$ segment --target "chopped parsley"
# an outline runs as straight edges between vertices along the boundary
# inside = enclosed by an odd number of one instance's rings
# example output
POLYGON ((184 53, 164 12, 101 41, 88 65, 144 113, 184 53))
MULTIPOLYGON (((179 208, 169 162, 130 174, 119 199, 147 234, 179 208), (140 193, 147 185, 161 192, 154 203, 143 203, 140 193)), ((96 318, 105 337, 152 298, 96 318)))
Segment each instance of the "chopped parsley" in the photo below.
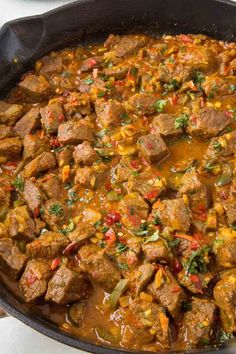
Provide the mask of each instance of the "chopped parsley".
POLYGON ((98 221, 94 223, 94 227, 97 229, 100 227, 101 223, 100 219, 99 221, 98 221))
POLYGON ((132 176, 136 177, 139 176, 139 172, 137 171, 132 171, 131 175, 132 173, 132 176))
MULTIPOLYGON (((78 200, 78 196, 76 192, 72 189, 68 191, 68 197, 69 197, 67 201, 67 205, 68 207, 72 207, 77 200, 78 200)), ((80 201, 86 201, 85 198, 80 198, 80 201)))
POLYGON ((93 84, 94 82, 94 80, 90 78, 86 79, 85 78, 84 82, 89 85, 93 84))
POLYGON ((24 189, 24 181, 22 177, 18 176, 19 177, 16 177, 14 181, 11 182, 13 183, 11 183, 17 190, 22 192, 24 189))
POLYGON ((156 231, 150 236, 146 238, 144 243, 154 242, 158 240, 160 238, 159 231, 158 229, 157 231, 156 231))
POLYGON ((219 343, 223 343, 233 338, 234 338, 233 334, 229 333, 226 333, 223 329, 219 329, 221 330, 218 333, 218 341, 219 343))
POLYGON ((97 97, 101 98, 107 93, 104 91, 98 91, 97 96, 97 97))
POLYGON ((106 247, 106 243, 102 240, 99 240, 98 244, 101 248, 105 248, 106 247))
POLYGON ((98 138, 102 139, 105 135, 106 136, 109 131, 106 127, 105 129, 103 129, 96 134, 98 138))
POLYGON ((163 99, 159 100, 157 100, 154 105, 154 107, 158 113, 164 112, 163 111, 167 103, 167 100, 163 99))
POLYGON ((173 248, 177 247, 180 243, 181 242, 179 238, 175 238, 175 239, 168 241, 168 243, 169 247, 173 248))
POLYGON ((203 73, 200 71, 196 71, 195 73, 194 71, 193 78, 192 76, 194 84, 197 85, 203 83, 205 81, 205 77, 203 73))
POLYGON ((60 233, 66 236, 67 235, 75 229, 75 225, 72 219, 69 220, 69 225, 65 228, 61 230, 60 229, 60 233))
POLYGON ((191 274, 206 273, 207 269, 207 267, 206 263, 204 259, 204 256, 206 256, 210 249, 209 247, 205 246, 201 247, 203 248, 197 250, 197 251, 192 252, 192 254, 184 265, 185 268, 187 272, 187 274, 191 274))
POLYGON ((175 119, 175 124, 174 126, 176 129, 181 128, 186 128, 188 124, 189 115, 185 113, 183 113, 183 114, 175 119))
POLYGON ((107 226, 103 226, 101 230, 102 233, 106 233, 109 229, 109 227, 107 226))
POLYGON ((118 266, 120 270, 128 271, 129 269, 128 265, 125 263, 118 263, 118 266))
POLYGON ((222 147, 221 143, 217 140, 213 143, 212 147, 213 145, 213 149, 217 150, 221 150, 222 148, 222 147))
POLYGON ((141 236, 147 236, 149 232, 149 226, 147 222, 145 222, 141 224, 140 229, 134 232, 136 234, 134 235, 141 236))
POLYGON ((120 254, 127 250, 128 248, 129 247, 125 244, 120 242, 117 244, 117 252, 120 254))
POLYGON ((175 79, 170 80, 168 83, 167 83, 163 85, 164 89, 163 95, 167 94, 167 93, 175 90, 179 88, 180 87, 180 83, 175 79))
POLYGON ((181 304, 181 308, 183 312, 185 312, 190 311, 192 307, 190 302, 186 301, 183 301, 181 304))
POLYGON ((60 216, 64 213, 64 210, 61 204, 56 203, 54 204, 49 208, 49 212, 51 215, 60 216))
POLYGON ((134 68, 131 68, 130 72, 132 76, 136 76, 138 72, 138 69, 136 67, 132 67, 134 68))

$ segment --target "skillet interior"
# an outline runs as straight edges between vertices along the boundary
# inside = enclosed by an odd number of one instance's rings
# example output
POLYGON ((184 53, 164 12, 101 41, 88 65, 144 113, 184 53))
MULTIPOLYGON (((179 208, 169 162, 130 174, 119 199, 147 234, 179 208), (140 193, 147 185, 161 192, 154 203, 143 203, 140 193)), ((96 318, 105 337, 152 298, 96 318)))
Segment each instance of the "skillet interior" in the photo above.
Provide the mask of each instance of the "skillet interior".
MULTIPOLYGON (((13 21, 5 25, 0 32, 0 95, 4 96, 12 87, 22 73, 29 69, 32 64, 40 57, 47 52, 77 43, 85 44, 91 42, 101 41, 109 33, 146 32, 156 35, 167 33, 175 34, 182 33, 202 33, 220 39, 231 41, 236 41, 236 4, 230 1, 218 0, 172 0, 161 1, 157 0, 85 0, 73 3, 49 12, 41 16, 36 16, 13 21)), ((111 349, 81 341, 63 333, 55 326, 33 313, 27 306, 16 299, 4 286, 0 283, 0 305, 9 313, 42 333, 71 346, 95 353, 121 353, 119 349, 111 349)), ((236 342, 232 341, 226 348, 212 348, 190 351, 187 353, 236 353, 236 342)))

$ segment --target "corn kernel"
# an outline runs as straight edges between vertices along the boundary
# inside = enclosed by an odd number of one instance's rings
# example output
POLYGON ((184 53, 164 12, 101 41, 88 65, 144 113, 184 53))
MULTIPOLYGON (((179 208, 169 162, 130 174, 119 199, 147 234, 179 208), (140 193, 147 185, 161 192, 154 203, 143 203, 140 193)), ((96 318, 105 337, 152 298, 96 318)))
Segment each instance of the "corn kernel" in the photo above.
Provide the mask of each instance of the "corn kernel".
POLYGON ((153 296, 144 292, 141 292, 140 295, 140 299, 146 302, 152 302, 153 300, 153 296))

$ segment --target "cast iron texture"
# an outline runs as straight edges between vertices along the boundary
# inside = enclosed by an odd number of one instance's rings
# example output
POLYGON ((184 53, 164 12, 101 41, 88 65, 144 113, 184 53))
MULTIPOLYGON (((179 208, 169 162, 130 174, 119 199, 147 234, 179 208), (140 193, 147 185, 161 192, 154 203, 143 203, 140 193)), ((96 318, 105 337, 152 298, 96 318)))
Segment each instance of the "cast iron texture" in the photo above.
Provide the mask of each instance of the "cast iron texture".
MULTIPOLYGON (((47 52, 77 43, 84 44, 103 40, 109 33, 146 32, 158 35, 165 33, 177 34, 182 33, 202 33, 220 39, 231 41, 236 41, 236 4, 228 0, 81 0, 58 8, 39 16, 34 16, 20 19, 9 22, 3 26, 0 32, 0 96, 4 97, 17 81, 21 74, 29 70, 35 61, 47 52)), ((7 312, 38 331, 67 345, 90 352, 96 353, 113 354, 124 353, 124 351, 93 344, 73 337, 61 331, 54 325, 40 316, 19 300, 0 283, 0 306, 7 312)), ((208 348, 189 351, 185 353, 236 354, 236 341, 231 341, 226 345, 220 348, 208 348)), ((131 350, 126 353, 133 353, 131 350)))

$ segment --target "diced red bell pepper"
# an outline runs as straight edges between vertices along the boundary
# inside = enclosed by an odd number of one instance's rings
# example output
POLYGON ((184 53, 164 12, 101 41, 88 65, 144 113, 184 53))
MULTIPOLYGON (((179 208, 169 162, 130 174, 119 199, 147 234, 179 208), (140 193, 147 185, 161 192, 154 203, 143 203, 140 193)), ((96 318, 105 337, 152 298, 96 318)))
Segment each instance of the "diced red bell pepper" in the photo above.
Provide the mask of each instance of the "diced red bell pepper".
POLYGON ((51 266, 51 270, 55 270, 59 265, 61 261, 62 260, 58 257, 59 258, 56 258, 52 261, 51 266))
POLYGON ((116 241, 116 236, 114 230, 110 228, 105 234, 105 237, 104 238, 108 246, 111 247, 115 245, 116 241))
POLYGON ((150 200, 155 200, 157 198, 159 191, 155 190, 151 191, 145 194, 144 197, 145 199, 150 200))
POLYGON ((120 220, 121 216, 118 212, 114 211, 111 211, 106 215, 105 220, 105 221, 108 226, 110 226, 114 223, 118 222, 120 220))
POLYGON ((40 208, 38 206, 34 211, 33 217, 36 218, 38 217, 40 212, 40 208))

